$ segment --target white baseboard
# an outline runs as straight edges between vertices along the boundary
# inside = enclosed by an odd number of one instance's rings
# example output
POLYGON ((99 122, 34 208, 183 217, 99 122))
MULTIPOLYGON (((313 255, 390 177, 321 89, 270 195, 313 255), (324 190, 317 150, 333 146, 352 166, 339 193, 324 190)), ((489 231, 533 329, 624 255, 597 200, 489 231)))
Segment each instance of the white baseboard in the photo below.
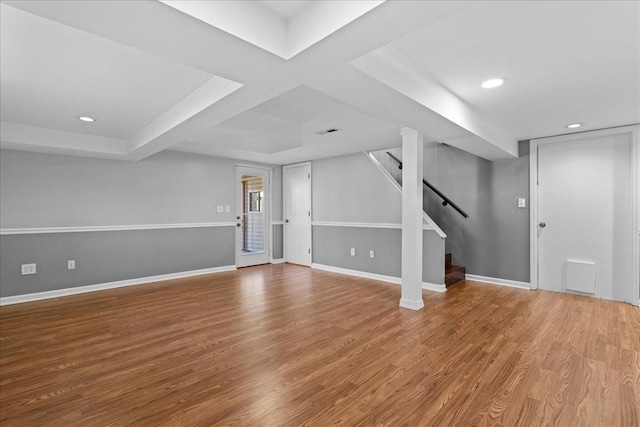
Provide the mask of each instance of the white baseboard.
POLYGON ((422 282, 422 289, 437 292, 446 292, 446 286, 445 284, 441 284, 439 285, 426 282, 422 282))
MULTIPOLYGON (((317 269, 337 273, 375 280, 383 281, 395 284, 401 284, 401 278, 360 271, 313 263, 311 267, 317 269)), ((445 292, 447 287, 443 284, 439 285, 426 282, 422 282, 422 289, 437 292, 445 292)))
POLYGON ((531 290, 530 283, 496 278, 482 276, 469 274, 465 274, 465 280, 477 281, 496 285, 531 290))
POLYGON ((104 290, 149 283, 189 277, 227 271, 231 271, 236 269, 235 265, 225 266, 203 269, 160 275, 131 279, 77 287, 27 294, 5 297, 0 298, 0 306, 54 298, 72 295, 104 290))
POLYGON ((321 264, 312 263, 311 268, 348 275, 375 280, 383 281, 396 284, 401 284, 401 279, 397 277, 389 276, 366 272, 325 265, 321 264))
POLYGON ((270 264, 280 264, 285 262, 284 259, 285 258, 275 259, 272 258, 270 262, 272 263, 270 264))
POLYGON ((415 301, 403 299, 401 299, 399 305, 402 308, 414 310, 419 310, 423 308, 424 307, 424 303, 422 299, 415 301))

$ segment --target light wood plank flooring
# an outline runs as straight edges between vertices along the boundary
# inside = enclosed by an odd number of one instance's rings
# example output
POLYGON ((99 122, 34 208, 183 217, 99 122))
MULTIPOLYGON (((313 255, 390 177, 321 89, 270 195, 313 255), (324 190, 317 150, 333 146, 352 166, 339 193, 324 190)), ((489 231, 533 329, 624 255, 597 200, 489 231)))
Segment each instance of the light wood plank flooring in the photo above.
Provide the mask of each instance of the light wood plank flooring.
POLYGON ((398 308, 400 286, 288 265, 267 265, 230 272, 3 307, 0 312, 0 426, 126 426, 299 425, 522 426, 639 426, 640 413, 640 309, 626 304, 541 291, 520 290, 467 281, 442 294, 424 291, 425 310, 415 312, 398 308))

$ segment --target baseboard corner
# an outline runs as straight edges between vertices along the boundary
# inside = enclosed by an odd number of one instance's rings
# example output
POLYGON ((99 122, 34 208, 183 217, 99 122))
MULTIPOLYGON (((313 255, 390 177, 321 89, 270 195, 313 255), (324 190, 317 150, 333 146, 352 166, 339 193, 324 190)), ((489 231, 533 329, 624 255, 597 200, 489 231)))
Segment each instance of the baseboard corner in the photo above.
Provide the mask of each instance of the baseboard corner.
POLYGON ((416 311, 421 309, 424 308, 424 303, 422 299, 415 301, 405 299, 401 299, 399 305, 399 307, 416 311))
POLYGON ((440 284, 440 285, 427 282, 422 282, 422 289, 437 292, 446 292, 447 290, 446 285, 444 284, 440 284))

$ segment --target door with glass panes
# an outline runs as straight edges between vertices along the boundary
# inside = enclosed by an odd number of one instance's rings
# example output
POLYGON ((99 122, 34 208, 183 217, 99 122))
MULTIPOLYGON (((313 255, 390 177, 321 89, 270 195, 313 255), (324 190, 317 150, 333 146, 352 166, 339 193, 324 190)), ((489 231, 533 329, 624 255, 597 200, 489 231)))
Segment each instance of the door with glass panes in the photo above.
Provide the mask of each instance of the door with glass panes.
POLYGON ((270 205, 269 183, 270 169, 241 166, 236 166, 236 173, 236 267, 242 267, 270 263, 270 222, 269 213, 270 205))

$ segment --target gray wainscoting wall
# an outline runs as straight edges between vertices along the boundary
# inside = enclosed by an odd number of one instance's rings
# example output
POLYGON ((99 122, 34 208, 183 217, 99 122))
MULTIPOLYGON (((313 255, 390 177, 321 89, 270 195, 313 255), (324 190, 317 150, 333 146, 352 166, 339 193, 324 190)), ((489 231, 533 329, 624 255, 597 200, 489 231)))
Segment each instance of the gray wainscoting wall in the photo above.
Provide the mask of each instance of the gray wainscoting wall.
POLYGON ((55 290, 172 273, 233 265, 235 261, 234 246, 228 243, 234 241, 235 226, 221 227, 120 231, 108 231, 15 235, 0 235, 1 281, 0 296, 4 297, 55 290), (37 263, 37 275, 21 276, 21 264, 37 263), (67 260, 75 260, 76 266, 74 270, 67 270, 67 260))
MULTIPOLYGON (((313 226, 313 251, 314 263, 364 272, 401 278, 401 229, 390 229, 336 226, 313 226), (355 248, 356 252, 355 257, 350 255, 350 248, 355 248), (374 258, 370 258, 370 250, 374 250, 374 258)), ((444 240, 433 231, 426 229, 423 233, 423 282, 439 285, 444 284, 444 240)))

